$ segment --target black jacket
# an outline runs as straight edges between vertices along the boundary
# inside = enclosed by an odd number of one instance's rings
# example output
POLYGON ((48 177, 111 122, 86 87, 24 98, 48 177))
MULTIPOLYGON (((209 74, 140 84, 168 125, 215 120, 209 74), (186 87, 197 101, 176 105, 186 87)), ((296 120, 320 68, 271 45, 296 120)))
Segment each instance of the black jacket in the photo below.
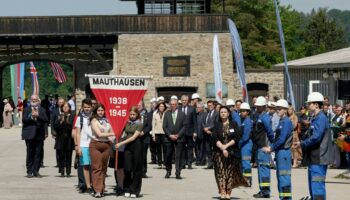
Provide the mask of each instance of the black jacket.
POLYGON ((165 113, 163 121, 163 129, 166 135, 165 142, 167 142, 171 141, 169 138, 170 135, 178 135, 178 139, 177 142, 183 142, 186 128, 186 118, 185 114, 178 110, 176 120, 175 125, 174 125, 172 117, 172 111, 169 111, 165 113))
POLYGON ((213 147, 214 151, 221 152, 221 151, 217 146, 216 144, 219 140, 222 144, 226 144, 232 140, 235 140, 235 144, 234 145, 229 147, 227 150, 230 154, 234 154, 238 156, 240 151, 239 148, 239 142, 242 136, 241 130, 235 121, 229 121, 229 130, 227 134, 228 135, 224 134, 224 128, 222 122, 218 121, 214 124, 214 126, 212 130, 213 147), (227 141, 224 140, 227 139, 227 141))
POLYGON ((48 134, 48 117, 47 117, 45 109, 40 106, 39 109, 39 115, 36 121, 31 118, 32 109, 33 108, 29 106, 24 109, 22 121, 23 122, 22 133, 22 140, 40 139, 44 140, 46 135, 48 134))
POLYGON ((74 118, 74 114, 72 112, 69 116, 65 116, 63 115, 56 117, 54 123, 53 121, 53 125, 56 131, 56 149, 59 150, 66 151, 70 151, 74 149, 74 141, 72 137, 72 131, 74 118), (60 118, 63 117, 64 117, 64 120, 61 124, 60 122, 60 118))

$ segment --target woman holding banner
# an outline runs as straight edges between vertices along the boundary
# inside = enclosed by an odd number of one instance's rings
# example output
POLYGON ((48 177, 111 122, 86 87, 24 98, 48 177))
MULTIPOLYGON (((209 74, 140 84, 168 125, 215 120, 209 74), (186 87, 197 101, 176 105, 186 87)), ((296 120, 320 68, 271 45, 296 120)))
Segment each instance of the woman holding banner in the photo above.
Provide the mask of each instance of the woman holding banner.
POLYGON ((110 152, 110 150, 112 143, 109 137, 115 135, 112 131, 111 126, 105 116, 105 107, 101 104, 97 104, 93 110, 92 115, 90 119, 92 131, 92 139, 89 146, 91 158, 92 181, 92 185, 95 191, 94 197, 99 198, 103 196, 105 185, 105 180, 110 152))
POLYGON ((124 154, 125 158, 124 172, 125 176, 124 183, 125 197, 135 198, 139 196, 141 190, 143 169, 143 145, 141 140, 139 136, 140 136, 143 126, 141 120, 141 116, 136 106, 133 106, 130 110, 129 120, 126 125, 124 130, 126 135, 126 140, 122 141, 117 144, 117 148, 127 144, 124 154))

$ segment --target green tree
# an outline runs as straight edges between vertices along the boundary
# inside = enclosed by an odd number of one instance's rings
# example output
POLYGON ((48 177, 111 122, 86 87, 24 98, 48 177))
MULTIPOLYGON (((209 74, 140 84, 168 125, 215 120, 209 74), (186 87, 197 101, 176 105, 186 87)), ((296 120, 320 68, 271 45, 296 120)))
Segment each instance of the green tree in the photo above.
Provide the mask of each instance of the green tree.
POLYGON ((342 48, 346 46, 346 42, 343 28, 337 24, 335 20, 328 16, 326 8, 322 8, 317 11, 313 10, 309 16, 310 20, 306 26, 303 32, 303 38, 305 42, 305 56, 309 56, 326 52, 342 48))
MULTIPOLYGON (((231 19, 236 23, 241 39, 245 61, 247 68, 268 68, 277 63, 283 62, 283 57, 281 49, 274 5, 272 0, 227 0, 226 3, 225 10, 231 19)), ((283 25, 285 37, 288 59, 293 59, 301 57, 304 55, 304 48, 301 44, 301 29, 303 17, 289 6, 287 7, 281 6, 280 8, 281 20, 283 25)), ((212 4, 213 12, 222 12, 222 1, 216 0, 212 4)))
POLYGON ((337 22, 337 24, 343 27, 345 34, 345 38, 347 42, 347 46, 349 46, 350 44, 350 11, 348 10, 342 11, 337 9, 333 9, 328 11, 328 15, 337 22))
MULTIPOLYGON (((43 99, 46 94, 57 94, 63 97, 65 97, 72 94, 74 85, 73 82, 73 69, 69 66, 64 64, 60 64, 67 77, 67 81, 61 84, 57 82, 52 71, 48 62, 46 61, 38 61, 33 63, 36 67, 37 72, 40 91, 40 98, 43 99)), ((6 66, 3 71, 2 78, 3 79, 2 92, 3 97, 11 96, 11 79, 10 66, 6 66)), ((31 94, 32 92, 32 85, 31 80, 30 67, 29 63, 26 63, 25 68, 25 81, 24 85, 27 99, 31 94)))

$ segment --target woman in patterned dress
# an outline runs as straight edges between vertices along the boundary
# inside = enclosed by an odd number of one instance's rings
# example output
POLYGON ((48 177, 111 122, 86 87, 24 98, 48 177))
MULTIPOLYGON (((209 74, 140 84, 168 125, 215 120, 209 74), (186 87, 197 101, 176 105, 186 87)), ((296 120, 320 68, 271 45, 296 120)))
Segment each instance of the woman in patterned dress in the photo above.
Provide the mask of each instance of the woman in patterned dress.
POLYGON ((214 170, 216 180, 221 200, 230 199, 231 193, 233 189, 240 186, 244 186, 248 187, 249 185, 247 181, 243 176, 241 169, 241 164, 240 153, 238 143, 241 137, 241 133, 239 128, 236 122, 232 121, 230 115, 230 111, 228 107, 224 106, 220 108, 220 115, 219 120, 215 122, 212 135, 214 150, 213 156, 214 170))

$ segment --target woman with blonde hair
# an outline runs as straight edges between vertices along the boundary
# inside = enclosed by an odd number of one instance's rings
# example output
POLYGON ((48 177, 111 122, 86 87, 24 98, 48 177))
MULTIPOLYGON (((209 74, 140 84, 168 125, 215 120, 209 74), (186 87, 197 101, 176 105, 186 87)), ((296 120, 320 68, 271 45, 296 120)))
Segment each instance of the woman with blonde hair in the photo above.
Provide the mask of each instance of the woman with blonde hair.
MULTIPOLYGON (((293 107, 289 106, 288 110, 287 115, 292 122, 293 126, 293 130, 292 135, 293 133, 292 139, 293 137, 293 143, 299 142, 300 141, 299 137, 299 133, 300 127, 299 129, 300 124, 298 123, 298 119, 297 115, 296 115, 293 107)), ((297 162, 302 160, 302 151, 301 147, 297 148, 292 148, 293 168, 297 168, 299 166, 297 162)))

